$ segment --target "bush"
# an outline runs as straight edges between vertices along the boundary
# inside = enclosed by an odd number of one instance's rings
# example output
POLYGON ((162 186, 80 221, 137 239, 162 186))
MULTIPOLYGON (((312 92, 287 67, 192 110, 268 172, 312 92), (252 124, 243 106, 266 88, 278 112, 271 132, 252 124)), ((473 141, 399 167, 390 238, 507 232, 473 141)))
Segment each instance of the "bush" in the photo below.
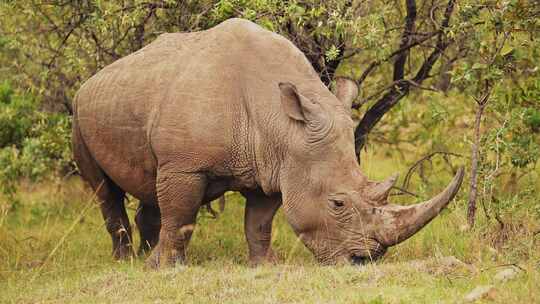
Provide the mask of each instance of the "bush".
POLYGON ((71 157, 70 140, 71 119, 67 115, 56 113, 48 113, 40 110, 37 100, 29 95, 16 94, 8 83, 4 82, 0 87, 0 191, 5 194, 13 205, 15 201, 14 196, 17 182, 23 179, 34 181, 69 170, 73 168, 71 157))

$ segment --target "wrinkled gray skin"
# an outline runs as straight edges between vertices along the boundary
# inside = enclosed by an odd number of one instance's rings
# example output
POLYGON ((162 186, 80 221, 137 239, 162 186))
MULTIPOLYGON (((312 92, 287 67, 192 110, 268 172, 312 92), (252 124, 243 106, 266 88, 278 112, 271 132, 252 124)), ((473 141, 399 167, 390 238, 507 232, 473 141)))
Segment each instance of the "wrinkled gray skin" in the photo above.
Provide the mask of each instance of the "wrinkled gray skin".
POLYGON ((107 66, 84 84, 76 96, 73 132, 73 144, 75 159, 85 180, 96 190, 108 231, 112 237, 114 255, 119 258, 130 255, 131 230, 123 203, 124 194, 129 193, 142 201, 136 219, 143 241, 142 248, 156 246, 147 262, 152 267, 171 265, 183 260, 199 208, 229 190, 239 190, 246 198, 245 230, 251 263, 257 264, 273 258, 270 246, 272 218, 281 205, 287 220, 304 243, 322 264, 331 264, 344 259, 357 263, 378 258, 390 247, 411 236, 439 213, 453 197, 461 184, 462 169, 446 190, 428 202, 405 207, 387 204, 387 196, 395 178, 379 183, 370 181, 360 172, 354 153, 353 123, 348 110, 358 91, 351 81, 338 79, 336 96, 326 88, 303 54, 288 40, 242 19, 231 19, 205 32, 164 34, 148 46, 107 66))

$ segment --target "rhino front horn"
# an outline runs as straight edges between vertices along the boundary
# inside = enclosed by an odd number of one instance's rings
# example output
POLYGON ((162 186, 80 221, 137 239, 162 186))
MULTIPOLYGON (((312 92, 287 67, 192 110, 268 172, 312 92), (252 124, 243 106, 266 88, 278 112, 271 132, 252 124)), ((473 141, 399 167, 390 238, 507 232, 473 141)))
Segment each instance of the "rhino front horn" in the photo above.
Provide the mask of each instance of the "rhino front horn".
POLYGON ((395 245, 407 239, 420 230, 440 213, 454 197, 460 188, 464 174, 464 170, 462 166, 458 171, 452 181, 445 190, 428 201, 409 206, 402 206, 390 204, 380 207, 380 215, 382 216, 383 230, 379 233, 377 238, 380 243, 388 247, 395 245))

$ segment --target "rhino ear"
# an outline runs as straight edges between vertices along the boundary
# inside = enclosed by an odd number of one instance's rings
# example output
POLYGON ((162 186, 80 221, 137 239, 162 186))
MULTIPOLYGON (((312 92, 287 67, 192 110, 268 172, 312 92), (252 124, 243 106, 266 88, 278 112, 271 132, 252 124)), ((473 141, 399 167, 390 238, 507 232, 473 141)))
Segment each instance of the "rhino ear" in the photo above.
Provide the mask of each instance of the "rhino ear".
POLYGON ((306 122, 311 119, 313 119, 317 110, 316 104, 307 98, 301 95, 293 84, 287 82, 285 83, 279 83, 279 87, 281 92, 281 101, 282 107, 285 113, 291 118, 297 121, 306 122))
POLYGON ((335 87, 333 91, 335 95, 343 104, 346 109, 350 110, 352 103, 358 95, 359 90, 356 82, 351 79, 343 77, 337 77, 335 80, 335 87))

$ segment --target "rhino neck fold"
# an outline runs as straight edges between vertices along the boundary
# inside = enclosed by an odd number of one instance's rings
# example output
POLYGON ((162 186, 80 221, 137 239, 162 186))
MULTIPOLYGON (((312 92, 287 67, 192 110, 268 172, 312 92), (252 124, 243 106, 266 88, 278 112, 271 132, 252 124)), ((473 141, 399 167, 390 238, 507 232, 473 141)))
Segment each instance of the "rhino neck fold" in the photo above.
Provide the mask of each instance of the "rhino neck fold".
POLYGON ((281 192, 280 181, 280 165, 283 161, 282 153, 280 153, 281 148, 268 136, 261 136, 257 130, 250 130, 252 134, 249 137, 249 145, 252 152, 251 157, 253 164, 253 168, 256 182, 262 189, 265 194, 270 195, 276 193, 281 192))
POLYGON ((244 185, 248 188, 258 187, 267 195, 269 195, 280 192, 279 181, 279 164, 282 163, 282 154, 278 153, 280 144, 278 139, 281 137, 275 132, 280 129, 275 125, 277 122, 269 118, 275 116, 271 114, 274 109, 264 109, 265 111, 252 106, 256 101, 256 92, 252 92, 248 89, 242 89, 243 96, 238 99, 243 101, 235 105, 234 112, 238 114, 234 117, 233 143, 230 157, 232 162, 242 167, 244 171, 249 171, 253 182, 251 185, 244 185), (234 156, 239 152, 241 152, 242 157, 234 156))

